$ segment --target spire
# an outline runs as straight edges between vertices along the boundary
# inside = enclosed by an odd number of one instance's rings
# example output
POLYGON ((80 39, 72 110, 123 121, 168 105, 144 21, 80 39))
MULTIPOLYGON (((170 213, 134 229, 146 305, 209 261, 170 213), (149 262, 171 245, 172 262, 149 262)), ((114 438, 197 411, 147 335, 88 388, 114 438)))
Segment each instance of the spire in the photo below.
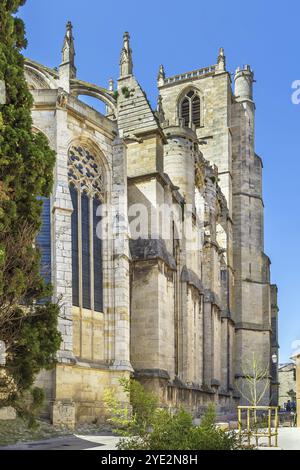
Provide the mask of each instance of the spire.
POLYGON ((62 52, 62 64, 60 65, 69 65, 70 69, 70 78, 74 78, 76 76, 75 57, 75 50, 73 32, 73 27, 71 22, 69 21, 66 26, 66 32, 63 45, 62 52))
POLYGON ((219 52, 217 64, 218 67, 217 67, 219 71, 225 71, 226 69, 226 59, 224 51, 225 50, 221 47, 219 50, 219 52))
POLYGON ((162 86, 164 83, 165 77, 165 73, 164 66, 162 65, 160 65, 157 79, 158 85, 158 86, 162 86))
POLYGON ((120 65, 120 78, 130 75, 132 75, 133 69, 132 55, 132 51, 130 47, 130 36, 128 32, 125 32, 123 38, 123 47, 121 52, 120 65))
POLYGON ((114 80, 111 78, 110 77, 109 84, 109 89, 108 87, 109 91, 114 91, 114 80))

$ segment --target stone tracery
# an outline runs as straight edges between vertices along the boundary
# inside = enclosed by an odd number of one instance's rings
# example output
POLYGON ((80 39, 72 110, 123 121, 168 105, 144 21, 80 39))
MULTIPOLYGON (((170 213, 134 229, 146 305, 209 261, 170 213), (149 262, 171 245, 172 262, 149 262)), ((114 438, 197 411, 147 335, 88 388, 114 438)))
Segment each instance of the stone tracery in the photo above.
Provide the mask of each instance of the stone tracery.
POLYGON ((98 160, 87 148, 80 145, 72 145, 69 150, 68 167, 68 174, 70 182, 79 190, 82 192, 84 191, 92 197, 100 197, 104 192, 104 180, 103 169, 99 163, 98 160))

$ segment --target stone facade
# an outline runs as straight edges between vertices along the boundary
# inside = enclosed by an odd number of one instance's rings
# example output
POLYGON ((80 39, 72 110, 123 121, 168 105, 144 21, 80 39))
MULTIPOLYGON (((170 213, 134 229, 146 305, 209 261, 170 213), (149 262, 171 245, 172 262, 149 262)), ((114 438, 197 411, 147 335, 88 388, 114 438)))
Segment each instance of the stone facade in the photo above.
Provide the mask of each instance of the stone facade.
POLYGON ((278 371, 279 387, 279 395, 278 404, 283 410, 285 404, 290 400, 291 402, 296 400, 296 365, 293 363, 289 363, 287 364, 281 364, 278 371))
POLYGON ((296 353, 293 359, 295 360, 296 364, 296 390, 297 410, 297 426, 300 427, 300 351, 297 352, 299 353, 296 353))
MULTIPOLYGON (((233 91, 230 73, 226 71, 224 51, 220 50, 217 65, 167 78, 163 66, 159 68, 158 83, 159 96, 157 110, 153 111, 145 94, 133 73, 133 64, 128 33, 125 33, 120 63, 120 77, 115 91, 112 80, 107 89, 77 79, 72 25, 68 22, 59 71, 26 60, 26 76, 34 98, 33 119, 35 129, 44 133, 57 153, 55 180, 51 202, 51 279, 54 286, 54 297, 62 299, 62 313, 59 326, 63 339, 56 369, 39 377, 47 392, 50 413, 54 423, 73 425, 75 421, 91 421, 104 416, 103 393, 108 388, 116 390, 122 401, 127 401, 120 390, 119 379, 132 375, 159 394, 162 403, 173 406, 186 405, 196 414, 211 400, 228 412, 240 400, 239 390, 244 391, 249 356, 255 351, 263 365, 270 367, 270 376, 266 379, 271 386, 271 316, 277 308, 269 272, 270 261, 264 253, 263 236, 262 163, 254 148, 254 130, 253 73, 248 65, 236 72, 233 91), (89 255, 90 284, 102 280, 102 312, 95 308, 95 293, 81 280, 85 264, 84 242, 79 224, 78 241, 71 236, 75 209, 70 192, 69 149, 75 145, 96 159, 101 170, 101 189, 98 196, 106 211, 107 230, 102 233, 101 273, 94 270, 97 260, 89 255), (104 102, 107 108, 106 117, 80 101, 79 95, 93 96, 104 102), (74 277, 74 248, 79 251, 79 282, 74 277), (87 288, 89 305, 86 309, 87 288)), ((268 385, 263 404, 269 404, 271 389, 268 385)), ((93 227, 90 222, 89 246, 93 246, 93 227)), ((87 191, 91 208, 94 200, 87 191)), ((278 343, 272 342, 273 353, 278 343)))

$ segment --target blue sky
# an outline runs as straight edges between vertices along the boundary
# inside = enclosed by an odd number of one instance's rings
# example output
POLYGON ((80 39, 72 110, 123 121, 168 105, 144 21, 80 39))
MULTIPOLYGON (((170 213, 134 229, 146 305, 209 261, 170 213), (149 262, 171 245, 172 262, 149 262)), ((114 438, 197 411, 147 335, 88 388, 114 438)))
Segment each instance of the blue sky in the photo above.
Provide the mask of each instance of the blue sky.
POLYGON ((299 174, 300 170, 299 147, 299 133, 300 105, 291 104, 292 82, 300 79, 299 25, 300 5, 298 1, 281 2, 254 0, 246 3, 236 0, 216 0, 211 2, 166 0, 144 2, 135 0, 116 0, 112 2, 97 0, 28 0, 20 13, 26 24, 29 43, 26 56, 52 67, 58 66, 66 20, 72 20, 76 44, 76 61, 79 78, 105 86, 110 78, 118 79, 118 65, 123 32, 128 30, 131 35, 135 73, 154 106, 156 99, 156 78, 159 64, 164 63, 167 76, 215 64, 219 47, 224 46, 227 59, 227 67, 232 73, 237 66, 249 63, 256 73, 255 98, 257 107, 256 132, 256 151, 264 160, 265 250, 272 260, 272 281, 279 285, 280 327, 280 362, 288 361, 292 351, 292 342, 300 339, 299 281, 300 253, 298 245, 300 229, 300 219, 299 174))

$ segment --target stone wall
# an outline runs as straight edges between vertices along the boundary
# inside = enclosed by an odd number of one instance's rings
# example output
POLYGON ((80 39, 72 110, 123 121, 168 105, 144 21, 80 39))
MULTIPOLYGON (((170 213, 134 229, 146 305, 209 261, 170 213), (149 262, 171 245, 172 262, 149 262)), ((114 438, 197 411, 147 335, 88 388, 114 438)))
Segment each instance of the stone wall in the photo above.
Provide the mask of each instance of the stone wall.
POLYGON ((292 398, 289 392, 294 392, 296 397, 297 388, 296 375, 297 367, 293 362, 289 364, 280 365, 278 374, 279 386, 279 399, 278 403, 281 408, 284 409, 284 404, 286 404, 288 400, 292 401, 292 398))

